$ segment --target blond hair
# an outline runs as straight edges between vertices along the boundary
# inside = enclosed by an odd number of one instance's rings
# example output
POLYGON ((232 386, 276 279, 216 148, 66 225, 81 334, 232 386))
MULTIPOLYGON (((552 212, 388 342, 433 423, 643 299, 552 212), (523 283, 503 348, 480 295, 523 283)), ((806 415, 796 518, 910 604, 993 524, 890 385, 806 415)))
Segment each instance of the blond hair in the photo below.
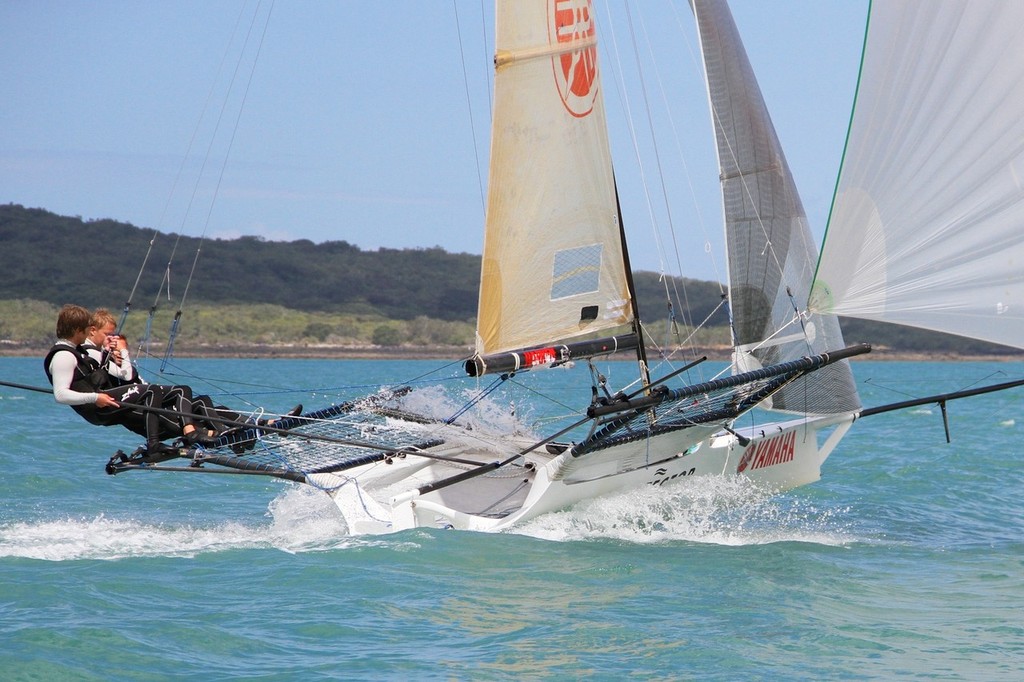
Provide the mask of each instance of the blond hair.
POLYGON ((100 329, 109 324, 116 324, 116 320, 109 310, 105 308, 97 308, 92 314, 89 325, 100 329))

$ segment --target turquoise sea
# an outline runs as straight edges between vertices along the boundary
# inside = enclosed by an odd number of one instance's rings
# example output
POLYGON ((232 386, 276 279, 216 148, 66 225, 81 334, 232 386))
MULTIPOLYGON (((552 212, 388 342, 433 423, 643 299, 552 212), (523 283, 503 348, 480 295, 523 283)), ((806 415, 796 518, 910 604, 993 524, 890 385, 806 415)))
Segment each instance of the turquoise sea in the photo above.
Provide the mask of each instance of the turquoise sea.
MULTIPOLYGON (((133 472, 107 477, 102 466, 115 449, 133 449, 139 438, 119 429, 91 427, 48 395, 0 386, 0 680, 427 680, 642 679, 663 680, 1024 680, 1024 393, 1021 389, 949 403, 952 443, 946 445, 939 408, 916 408, 860 420, 826 463, 820 483, 768 498, 736 481, 685 479, 680 487, 625 494, 543 517, 513 532, 492 535, 450 531, 412 531, 377 537, 351 536, 327 496, 302 486, 256 477, 133 472)), ((280 412, 299 402, 318 407, 386 382, 417 378, 440 363, 415 361, 180 360, 183 371, 214 378, 214 388, 178 377, 207 391, 229 390, 228 405, 247 400, 280 412)), ((896 363, 866 361, 853 365, 865 405, 1024 377, 1024 363, 896 363)), ((39 358, 0 358, 0 381, 46 385, 39 358)), ((516 418, 529 422, 560 408, 525 394, 516 398, 516 418)), ((608 376, 614 384, 628 363, 609 363, 608 376)), ((496 397, 495 410, 511 409, 496 397)))

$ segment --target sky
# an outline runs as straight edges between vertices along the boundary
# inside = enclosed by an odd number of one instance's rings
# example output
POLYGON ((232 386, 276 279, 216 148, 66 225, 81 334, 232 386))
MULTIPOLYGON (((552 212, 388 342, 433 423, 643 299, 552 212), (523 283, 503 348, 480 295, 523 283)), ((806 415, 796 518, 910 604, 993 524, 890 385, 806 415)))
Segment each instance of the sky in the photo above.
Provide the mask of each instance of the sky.
MULTIPOLYGON (((168 232, 222 239, 254 234, 267 240, 343 240, 364 249, 440 247, 450 252, 481 253, 489 133, 493 14, 492 0, 293 1, 181 0, 170 2, 0 1, 0 201, 91 220, 108 218, 168 232)), ((692 16, 685 0, 641 0, 627 10, 622 0, 596 6, 604 91, 616 174, 634 269, 725 281, 717 165, 692 16)), ((735 0, 730 4, 816 235, 823 233, 853 98, 868 0, 735 0)))

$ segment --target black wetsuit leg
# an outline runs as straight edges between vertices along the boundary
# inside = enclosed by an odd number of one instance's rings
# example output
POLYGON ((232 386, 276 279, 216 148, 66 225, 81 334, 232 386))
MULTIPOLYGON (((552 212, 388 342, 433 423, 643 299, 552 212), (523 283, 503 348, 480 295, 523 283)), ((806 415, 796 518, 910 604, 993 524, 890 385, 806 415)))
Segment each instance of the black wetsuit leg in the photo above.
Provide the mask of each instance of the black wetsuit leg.
POLYGON ((215 417, 214 418, 205 420, 211 428, 218 432, 222 432, 235 427, 232 425, 219 420, 228 420, 236 422, 242 422, 247 421, 242 415, 223 406, 215 406, 211 398, 206 395, 197 395, 193 397, 193 411, 197 418, 215 417))
POLYGON ((105 425, 121 425, 136 433, 146 436, 148 446, 153 446, 166 436, 162 434, 162 420, 167 419, 156 413, 151 411, 137 409, 132 406, 141 405, 149 407, 162 407, 165 388, 159 385, 131 384, 102 391, 113 397, 121 406, 117 408, 101 408, 96 412, 105 425))
POLYGON ((186 385, 170 385, 163 387, 164 391, 163 406, 167 409, 174 410, 180 414, 180 427, 182 428, 191 424, 194 425, 194 415, 192 389, 186 385))

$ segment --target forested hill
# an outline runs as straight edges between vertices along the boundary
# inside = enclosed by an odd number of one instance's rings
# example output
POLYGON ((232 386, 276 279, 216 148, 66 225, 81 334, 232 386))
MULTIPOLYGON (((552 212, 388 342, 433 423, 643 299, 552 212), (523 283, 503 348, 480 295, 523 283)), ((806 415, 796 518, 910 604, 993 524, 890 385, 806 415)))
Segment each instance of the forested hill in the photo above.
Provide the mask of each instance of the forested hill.
MULTIPOLYGON (((253 236, 229 240, 207 239, 202 242, 196 273, 189 286, 188 301, 223 304, 268 303, 296 310, 375 314, 392 319, 407 320, 423 316, 435 319, 467 321, 475 318, 481 256, 449 253, 439 248, 363 250, 342 240, 317 244, 307 240, 274 243, 253 236)), ((201 241, 194 237, 181 237, 110 220, 85 220, 10 204, 0 206, 0 300, 33 299, 58 305, 72 301, 87 306, 120 306, 129 295, 152 242, 154 242, 132 306, 145 309, 154 302, 173 250, 171 273, 171 306, 178 303, 201 241)), ((667 317, 665 286, 654 273, 638 273, 637 286, 641 307, 651 319, 667 317)), ((686 292, 695 318, 702 321, 721 301, 719 284, 686 280, 686 292)), ((713 323, 727 324, 726 312, 721 308, 713 323)))
MULTIPOLYGON (((229 240, 203 239, 195 274, 190 284, 188 300, 215 303, 272 303, 299 310, 370 312, 400 319, 421 315, 443 319, 466 319, 475 315, 479 257, 447 253, 439 249, 364 251, 343 241, 315 244, 311 241, 269 242, 252 236, 229 240)), ((167 263, 171 261, 171 301, 175 306, 187 282, 201 239, 157 232, 110 220, 87 221, 11 204, 0 206, 0 267, 5 274, 0 283, 0 299, 29 298, 55 303, 78 302, 84 305, 119 305, 130 294, 152 241, 153 246, 133 303, 147 308, 158 293, 167 263)))
MULTIPOLYGON (((476 316, 480 255, 449 253, 439 248, 363 250, 342 240, 317 244, 310 241, 270 242, 253 236, 229 240, 203 240, 195 275, 191 281, 186 308, 200 304, 271 304, 307 313, 337 313, 374 316, 401 321, 429 318, 454 323, 472 321, 476 316)), ((132 302, 134 309, 147 309, 153 304, 173 250, 170 303, 160 304, 173 309, 179 301, 201 241, 197 238, 166 234, 111 220, 85 220, 9 204, 0 206, 0 301, 33 300, 58 305, 70 302, 93 306, 120 307, 130 294, 152 241, 152 250, 132 302)), ((1018 353, 998 346, 890 325, 853 320, 842 321, 847 342, 866 342, 902 351, 995 354, 1018 353)), ((728 325, 721 284, 678 278, 667 283, 673 297, 685 295, 691 314, 676 313, 681 325, 707 320, 710 327, 728 325)), ((639 272, 634 274, 640 308, 650 329, 668 339, 667 325, 666 285, 655 273, 639 272)))

